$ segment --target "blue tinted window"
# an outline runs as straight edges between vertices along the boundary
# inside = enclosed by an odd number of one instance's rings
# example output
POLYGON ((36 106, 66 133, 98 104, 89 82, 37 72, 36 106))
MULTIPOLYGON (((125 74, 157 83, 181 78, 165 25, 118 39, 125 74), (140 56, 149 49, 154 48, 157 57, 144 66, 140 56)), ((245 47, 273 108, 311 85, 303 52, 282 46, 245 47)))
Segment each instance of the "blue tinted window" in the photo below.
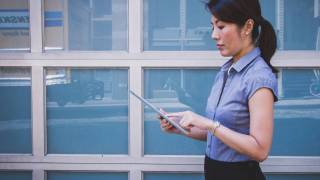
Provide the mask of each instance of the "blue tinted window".
MULTIPOLYGON (((145 80, 144 93, 145 91, 144 97, 150 100, 155 105, 162 108, 168 112, 191 110, 204 116, 206 104, 213 82, 215 75, 217 71, 210 69, 146 69, 144 74, 145 80)), ((157 116, 153 111, 148 108, 144 108, 144 137, 145 145, 144 150, 145 154, 196 154, 203 155, 205 150, 205 142, 195 140, 178 135, 168 134, 161 131, 157 117, 157 116)))
POLYGON ((93 153, 102 154, 128 154, 128 74, 126 69, 75 69, 67 68, 57 69, 49 68, 46 73, 47 107, 47 113, 48 153, 74 153, 89 154, 93 153))
POLYGON ((280 1, 276 4, 276 0, 260 0, 263 16, 271 22, 273 26, 276 31, 278 40, 278 48, 281 50, 320 50, 320 24, 319 5, 316 5, 316 1, 310 0, 305 1, 295 0, 288 0, 280 1), (302 11, 304 12, 297 16, 296 13, 302 11))
POLYGON ((45 46, 46 50, 67 50, 88 51, 127 50, 128 29, 127 20, 127 0, 119 0, 115 1, 107 0, 68 0, 70 1, 44 0, 45 10, 45 46))
POLYGON ((275 29, 276 27, 276 3, 275 1, 277 0, 259 0, 261 6, 262 16, 266 19, 272 24, 275 29))
POLYGON ((188 173, 144 173, 143 180, 182 180, 180 179, 187 180, 204 180, 204 176, 202 174, 188 173))
POLYGON ((320 156, 320 144, 316 143, 320 138, 320 132, 317 127, 320 127, 320 69, 283 69, 279 77, 281 81, 279 91, 280 99, 275 106, 275 126, 273 143, 271 153, 271 155, 286 155, 315 156, 320 156))
POLYGON ((151 50, 181 51, 186 50, 207 50, 214 49, 215 45, 211 37, 210 13, 205 8, 205 4, 200 0, 190 0, 186 1, 174 0, 144 0, 144 34, 145 32, 144 41, 144 50, 151 50))
POLYGON ((291 50, 320 50, 320 23, 319 4, 316 8, 314 0, 307 0, 303 1, 297 0, 284 0, 284 25, 285 23, 284 30, 285 34, 284 39, 284 48, 291 50), (302 9, 304 13, 300 13, 297 16, 297 12, 301 12, 302 9))
POLYGON ((0 3, 0 50, 30 50, 30 30, 29 7, 28 0, 1 0, 0 3))
POLYGON ((28 172, 14 171, 0 171, 0 179, 3 180, 32 180, 32 172, 28 172))
POLYGON ((31 77, 29 68, 20 68, 0 67, 0 110, 0 145, 0 153, 32 153, 31 128, 31 77))
MULTIPOLYGON (((144 50, 171 51, 204 50, 216 50, 215 43, 211 38, 210 12, 205 9, 205 1, 197 0, 164 0, 160 1, 156 0, 144 0, 144 50)), ((295 0, 286 0, 278 2, 274 0, 260 0, 263 15, 273 26, 276 32, 278 40, 278 48, 281 50, 320 50, 320 15, 319 4, 312 0, 305 1, 295 0), (304 13, 298 16, 295 15, 296 12, 300 12, 303 8, 304 13)))
POLYGON ((267 180, 319 180, 320 178, 320 174, 290 174, 292 175, 286 174, 276 174, 274 175, 267 175, 267 180))
POLYGON ((91 172, 90 173, 84 172, 48 172, 47 176, 47 180, 128 180, 128 174, 126 173, 115 173, 91 172))

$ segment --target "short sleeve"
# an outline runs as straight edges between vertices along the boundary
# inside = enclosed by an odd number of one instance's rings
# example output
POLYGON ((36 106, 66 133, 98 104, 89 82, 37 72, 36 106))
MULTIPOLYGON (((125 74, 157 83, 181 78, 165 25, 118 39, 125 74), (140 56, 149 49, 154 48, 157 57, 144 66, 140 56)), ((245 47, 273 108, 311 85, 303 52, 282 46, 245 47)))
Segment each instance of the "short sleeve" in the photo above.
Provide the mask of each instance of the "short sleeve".
POLYGON ((246 96, 248 99, 248 100, 254 95, 256 91, 262 88, 267 88, 271 90, 274 96, 274 102, 278 101, 278 95, 277 80, 274 74, 272 73, 261 73, 263 74, 258 74, 255 76, 251 76, 246 82, 246 96))

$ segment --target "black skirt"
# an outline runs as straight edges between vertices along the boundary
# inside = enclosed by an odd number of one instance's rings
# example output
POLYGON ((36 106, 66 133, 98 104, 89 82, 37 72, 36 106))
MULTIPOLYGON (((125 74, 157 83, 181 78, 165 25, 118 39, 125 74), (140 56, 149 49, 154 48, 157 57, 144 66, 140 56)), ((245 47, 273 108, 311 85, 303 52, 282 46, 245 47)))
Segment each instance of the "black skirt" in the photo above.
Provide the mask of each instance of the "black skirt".
POLYGON ((262 172, 258 162, 254 161, 234 162, 226 162, 214 160, 206 156, 205 159, 204 171, 205 173, 205 180, 264 180, 266 179, 263 173, 262 172))

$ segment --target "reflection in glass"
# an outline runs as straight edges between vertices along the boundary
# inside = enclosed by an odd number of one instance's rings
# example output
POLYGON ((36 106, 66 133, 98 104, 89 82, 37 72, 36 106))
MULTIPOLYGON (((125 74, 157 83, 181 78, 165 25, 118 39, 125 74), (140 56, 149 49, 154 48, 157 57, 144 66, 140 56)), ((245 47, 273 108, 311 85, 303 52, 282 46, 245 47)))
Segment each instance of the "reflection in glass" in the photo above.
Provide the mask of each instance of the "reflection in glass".
POLYGON ((319 180, 320 178, 320 174, 269 174, 268 176, 267 174, 267 179, 270 180, 319 180))
POLYGON ((205 5, 202 1, 198 0, 144 0, 144 50, 160 50, 172 51, 195 50, 211 50, 216 46, 211 38, 211 27, 210 22, 211 14, 205 9, 205 5))
POLYGON ((260 0, 263 16, 271 22, 273 26, 276 31, 278 40, 278 49, 283 50, 320 50, 320 15, 319 17, 320 8, 318 0, 310 0, 306 1, 294 0, 260 0), (303 9, 305 13, 301 13, 297 17, 296 12, 299 12, 303 9))
MULTIPOLYGON (((216 50, 215 43, 211 38, 211 30, 210 19, 211 15, 205 7, 205 1, 197 0, 144 0, 144 50, 169 51, 206 50, 216 50)), ((318 0, 310 0, 306 1, 296 0, 260 0, 263 16, 270 21, 276 31, 278 40, 278 49, 283 50, 320 50, 320 6, 318 0), (300 12, 302 8, 305 12, 296 16, 296 12, 300 12)))
POLYGON ((31 128, 31 79, 30 68, 20 68, 4 67, 0 67, 0 132, 0 153, 32 153, 31 128))
POLYGON ((0 171, 0 179, 3 180, 32 180, 32 172, 28 172, 14 171, 0 171))
MULTIPOLYGON (((216 50, 215 43, 211 36, 211 13, 206 9, 204 1, 198 0, 144 0, 144 49, 147 50, 183 51, 204 50, 216 50), (166 12, 162 10, 166 8, 166 12)), ((275 26, 275 0, 260 0, 264 16, 275 26)))
POLYGON ((272 24, 275 29, 276 27, 276 0, 259 0, 261 6, 262 16, 266 19, 272 24))
POLYGON ((299 0, 284 0, 284 10, 283 14, 284 20, 284 48, 288 50, 320 50, 320 7, 316 0, 301 1, 299 0), (299 13, 299 15, 295 14, 303 10, 303 13, 299 13))
POLYGON ((48 153, 64 153, 68 154, 72 153, 89 154, 128 154, 128 74, 126 69, 82 69, 60 68, 49 68, 46 72, 47 107, 48 143, 48 153))
POLYGON ((279 75, 279 82, 281 82, 279 86, 280 99, 275 106, 275 127, 273 144, 271 152, 271 155, 302 156, 320 156, 320 144, 314 142, 318 142, 320 138, 320 132, 318 129, 320 126, 320 69, 282 69, 279 75))
POLYGON ((88 51, 127 50, 127 33, 128 29, 127 20, 127 0, 119 0, 115 1, 107 0, 44 0, 45 11, 44 13, 45 17, 44 19, 45 29, 45 50, 69 50, 88 51))
POLYGON ((29 29, 30 25, 28 0, 1 0, 0 3, 0 50, 30 50, 30 36, 29 29))
POLYGON ((116 180, 128 180, 128 173, 123 173, 119 172, 115 173, 107 172, 109 173, 91 172, 48 172, 47 175, 47 180, 107 180, 111 179, 116 180))
POLYGON ((204 178, 203 174, 189 173, 145 173, 143 174, 144 180, 182 180, 180 179, 187 180, 204 180, 204 178))
MULTIPOLYGON (((205 109, 207 101, 213 82, 215 75, 217 71, 210 69, 145 69, 144 78, 145 76, 144 97, 150 100, 150 102, 168 112, 172 112, 190 110, 205 116, 205 109)), ((161 131, 157 117, 157 115, 150 109, 146 107, 144 110, 144 142, 145 146, 144 153, 147 154, 198 154, 203 155, 205 150, 205 142, 197 141, 181 136, 172 134, 168 134, 161 131)))

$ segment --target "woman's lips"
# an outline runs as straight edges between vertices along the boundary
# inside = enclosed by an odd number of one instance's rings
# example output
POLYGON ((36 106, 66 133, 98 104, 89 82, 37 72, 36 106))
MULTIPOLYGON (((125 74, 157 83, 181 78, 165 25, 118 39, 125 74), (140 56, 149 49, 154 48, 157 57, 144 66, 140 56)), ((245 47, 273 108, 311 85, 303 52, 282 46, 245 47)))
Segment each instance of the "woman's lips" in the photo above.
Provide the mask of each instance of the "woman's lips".
POLYGON ((223 47, 223 45, 222 44, 218 44, 216 45, 217 49, 221 50, 223 47))

